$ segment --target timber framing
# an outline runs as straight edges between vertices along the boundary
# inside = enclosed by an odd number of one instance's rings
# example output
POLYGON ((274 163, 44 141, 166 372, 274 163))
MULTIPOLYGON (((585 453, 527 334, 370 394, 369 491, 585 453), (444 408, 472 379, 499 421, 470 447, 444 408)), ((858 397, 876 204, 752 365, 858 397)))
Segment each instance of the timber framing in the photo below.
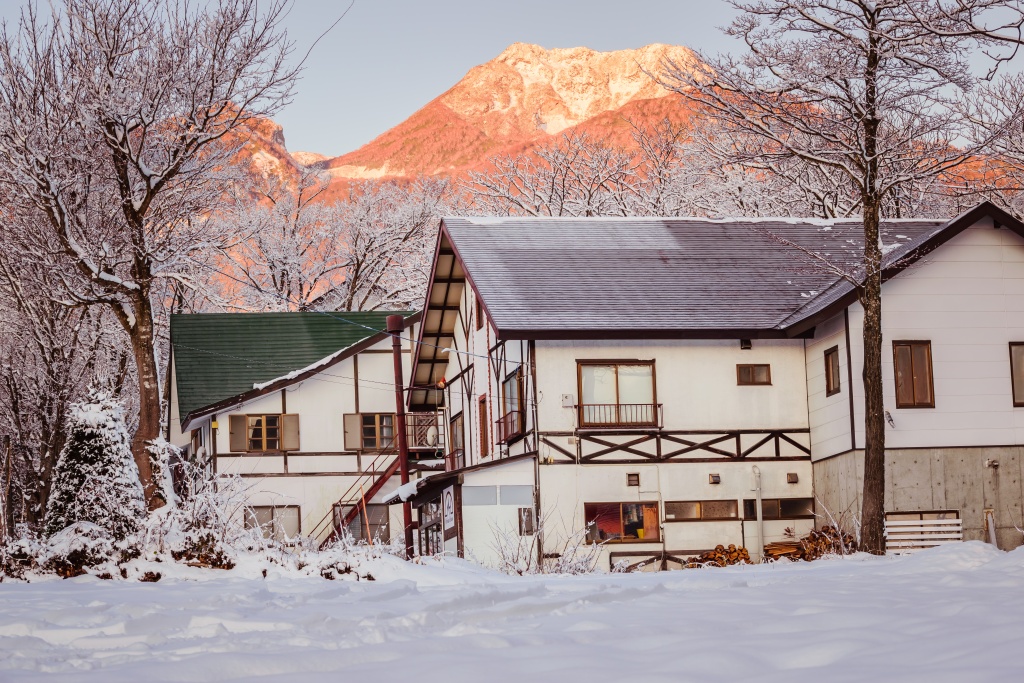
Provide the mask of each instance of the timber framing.
POLYGON ((810 460, 809 429, 805 428, 785 429, 663 430, 578 430, 574 432, 540 432, 539 439, 549 450, 547 464, 636 464, 644 462, 719 462, 733 460, 810 460), (572 436, 577 442, 578 452, 572 452, 558 442, 572 436))

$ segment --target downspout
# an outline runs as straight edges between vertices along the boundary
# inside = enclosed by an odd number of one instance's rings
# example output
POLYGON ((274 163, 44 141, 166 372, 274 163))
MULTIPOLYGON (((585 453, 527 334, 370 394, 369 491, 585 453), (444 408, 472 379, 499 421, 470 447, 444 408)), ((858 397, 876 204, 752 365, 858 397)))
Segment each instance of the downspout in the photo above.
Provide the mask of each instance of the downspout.
POLYGON ((764 537, 762 499, 761 474, 758 466, 754 465, 752 471, 754 478, 755 504, 756 514, 757 546, 755 555, 757 563, 763 562, 764 537))
POLYGON ((535 454, 534 459, 535 493, 534 492, 535 512, 534 524, 536 536, 537 558, 537 567, 543 574, 543 564, 544 556, 543 545, 544 535, 541 520, 540 461, 541 456, 540 449, 538 411, 538 400, 535 340, 528 340, 528 355, 530 366, 530 373, 532 400, 532 410, 535 454))

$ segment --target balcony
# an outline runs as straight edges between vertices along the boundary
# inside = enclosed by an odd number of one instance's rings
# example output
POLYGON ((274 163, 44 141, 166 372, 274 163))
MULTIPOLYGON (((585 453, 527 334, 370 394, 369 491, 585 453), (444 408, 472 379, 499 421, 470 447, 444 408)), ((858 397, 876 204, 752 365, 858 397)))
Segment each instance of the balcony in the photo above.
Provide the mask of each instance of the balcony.
POLYGON ((463 449, 458 449, 448 453, 445 457, 445 471, 449 472, 461 469, 465 466, 465 455, 463 449))
POLYGON ((495 422, 496 428, 495 435, 498 443, 507 443, 512 439, 523 434, 524 430, 524 411, 516 410, 506 414, 495 422))
POLYGON ((429 412, 423 413, 407 413, 406 418, 406 430, 408 446, 411 450, 425 450, 443 451, 445 446, 444 441, 444 432, 441 428, 437 413, 429 412))
POLYGON ((625 428, 658 427, 660 423, 661 404, 583 404, 578 406, 580 428, 625 428))

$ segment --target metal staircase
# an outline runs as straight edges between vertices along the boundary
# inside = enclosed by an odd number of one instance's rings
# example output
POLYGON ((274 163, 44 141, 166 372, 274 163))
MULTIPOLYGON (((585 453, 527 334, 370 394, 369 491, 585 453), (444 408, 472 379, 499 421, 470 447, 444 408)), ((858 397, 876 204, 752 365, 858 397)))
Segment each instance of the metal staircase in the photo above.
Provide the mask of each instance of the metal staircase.
MULTIPOLYGON (((309 533, 310 537, 318 541, 321 548, 338 538, 341 530, 348 527, 361 511, 365 512, 367 504, 400 469, 397 438, 392 436, 391 441, 377 451, 375 457, 309 533)), ((439 417, 436 413, 412 413, 407 415, 407 434, 410 450, 418 453, 443 451, 443 441, 439 417)))

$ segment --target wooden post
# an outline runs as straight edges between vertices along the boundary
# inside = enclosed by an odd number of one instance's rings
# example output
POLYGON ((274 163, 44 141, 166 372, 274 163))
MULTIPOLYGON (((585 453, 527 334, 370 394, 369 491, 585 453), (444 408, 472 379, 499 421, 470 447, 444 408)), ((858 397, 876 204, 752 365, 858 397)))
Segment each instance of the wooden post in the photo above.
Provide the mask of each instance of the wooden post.
MULTIPOLYGON (((392 345, 395 374, 396 422, 399 450, 401 481, 402 485, 409 483, 409 464, 406 425, 404 381, 401 342, 405 325, 403 315, 389 315, 386 320, 386 329, 392 336, 392 345)), ((411 502, 403 501, 403 513, 406 559, 411 559, 413 554, 413 538, 411 502)))

